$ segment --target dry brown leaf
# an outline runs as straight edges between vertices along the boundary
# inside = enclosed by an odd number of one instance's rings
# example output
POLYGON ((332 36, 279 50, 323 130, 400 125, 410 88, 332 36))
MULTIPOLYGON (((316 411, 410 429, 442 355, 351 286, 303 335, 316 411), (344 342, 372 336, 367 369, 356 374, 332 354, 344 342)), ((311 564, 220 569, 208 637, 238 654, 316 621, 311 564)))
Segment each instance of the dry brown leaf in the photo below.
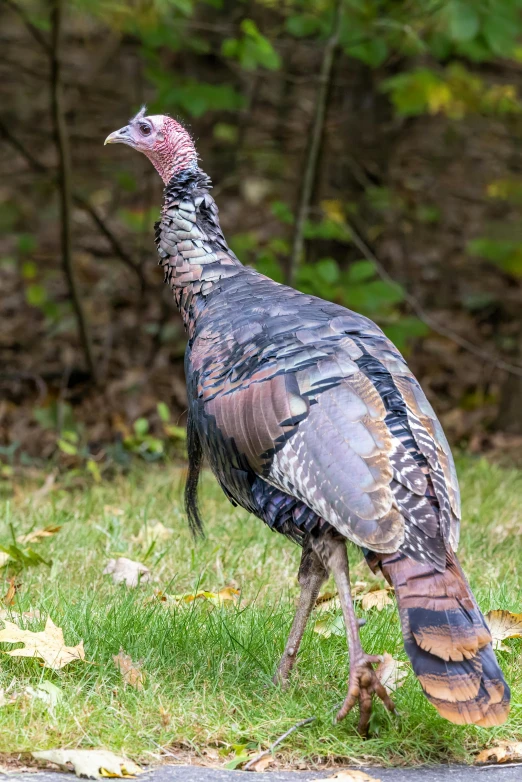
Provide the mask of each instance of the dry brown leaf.
POLYGON ((408 675, 409 669, 407 663, 400 661, 394 659, 391 654, 385 652, 382 660, 376 668, 376 673, 381 683, 389 694, 393 693, 394 691, 403 686, 408 675))
POLYGON ((381 782, 380 778, 373 777, 364 772, 357 769, 344 769, 329 777, 315 780, 314 782, 330 782, 330 780, 334 780, 337 782, 381 782))
POLYGON ((171 722, 171 716, 164 707, 160 705, 159 710, 160 720, 163 727, 168 727, 171 722))
POLYGON ((130 537, 132 541, 146 550, 156 541, 160 542, 169 539, 174 534, 173 530, 165 527, 160 521, 156 521, 155 523, 149 522, 149 524, 140 529, 138 535, 130 537))
POLYGON ((85 654, 82 640, 76 647, 66 647, 62 629, 55 625, 48 616, 45 631, 35 632, 21 629, 14 623, 4 619, 5 628, 0 631, 0 643, 23 643, 24 647, 4 652, 13 657, 36 657, 42 659, 44 666, 57 670, 76 660, 85 660, 85 654))
POLYGON ((257 762, 249 766, 249 771, 260 772, 264 772, 270 765, 274 763, 274 758, 270 755, 266 755, 261 757, 257 762))
POLYGON ((117 516, 115 517, 123 516, 124 514, 124 510, 120 508, 110 505, 104 505, 104 512, 108 515, 117 516))
POLYGON ((498 741, 497 745, 481 751, 474 761, 479 764, 484 763, 501 763, 522 761, 522 741, 505 741, 498 741))
POLYGON ((125 685, 131 686, 138 690, 143 690, 145 677, 145 673, 141 668, 142 662, 134 663, 129 655, 126 654, 122 648, 120 648, 119 655, 113 655, 114 663, 122 675, 125 685))
POLYGON ((111 574, 113 578, 114 583, 124 583, 129 587, 135 588, 138 584, 150 581, 151 575, 149 570, 146 566, 139 562, 134 561, 124 557, 116 559, 110 559, 104 569, 103 574, 111 574))
POLYGON ((316 613, 331 612, 341 609, 340 601, 337 592, 326 592, 318 597, 315 605, 315 609, 316 613))
POLYGON ((361 602, 362 610, 369 610, 375 607, 378 611, 382 611, 386 605, 393 605, 393 601, 389 598, 388 590, 384 589, 374 590, 363 595, 361 602))
POLYGON ((502 641, 509 638, 522 637, 522 613, 517 614, 504 610, 492 610, 486 614, 485 618, 491 633, 493 646, 495 650, 509 651, 509 647, 502 643, 502 641))
POLYGON ((352 598, 362 593, 370 590, 370 585, 368 581, 363 581, 357 580, 351 587, 351 592, 352 598))
POLYGON ((8 581, 9 586, 6 593, 2 599, 2 603, 6 606, 13 606, 14 602, 17 591, 21 588, 21 582, 17 581, 16 576, 12 576, 8 581))
POLYGON ((96 779, 105 777, 126 778, 133 777, 142 772, 140 767, 131 761, 106 750, 94 750, 86 749, 80 750, 58 749, 46 751, 32 752, 32 756, 38 760, 48 761, 58 766, 64 770, 69 771, 71 765, 78 776, 96 779))
POLYGON ((38 542, 47 537, 53 536, 61 530, 61 525, 48 525, 47 527, 40 529, 34 530, 31 532, 17 537, 17 542, 24 544, 34 543, 38 542))

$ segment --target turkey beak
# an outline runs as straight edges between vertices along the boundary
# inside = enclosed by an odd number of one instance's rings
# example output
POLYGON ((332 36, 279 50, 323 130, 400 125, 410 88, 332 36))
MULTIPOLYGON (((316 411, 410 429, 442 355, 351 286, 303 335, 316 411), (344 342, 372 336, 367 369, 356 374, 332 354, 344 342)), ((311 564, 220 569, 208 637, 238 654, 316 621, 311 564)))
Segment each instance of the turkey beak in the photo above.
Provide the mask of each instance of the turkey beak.
POLYGON ((118 143, 129 144, 131 140, 129 128, 130 127, 126 126, 110 134, 105 140, 104 145, 118 143))

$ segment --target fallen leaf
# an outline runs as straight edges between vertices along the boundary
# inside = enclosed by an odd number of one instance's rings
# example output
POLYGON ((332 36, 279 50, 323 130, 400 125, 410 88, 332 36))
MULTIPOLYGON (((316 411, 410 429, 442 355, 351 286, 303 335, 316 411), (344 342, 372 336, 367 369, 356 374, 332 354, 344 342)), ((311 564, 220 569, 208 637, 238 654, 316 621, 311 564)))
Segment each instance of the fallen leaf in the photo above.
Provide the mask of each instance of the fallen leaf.
POLYGON ((493 646, 495 650, 509 651, 509 647, 502 643, 502 641, 509 638, 522 637, 522 614, 517 614, 504 610, 492 610, 486 614, 485 618, 491 633, 493 646))
POLYGON ((236 603, 241 591, 230 586, 226 586, 218 592, 214 592, 203 590, 193 593, 186 593, 171 595, 158 590, 155 594, 154 598, 168 604, 181 605, 185 603, 190 603, 202 599, 218 605, 224 603, 229 602, 236 603))
POLYGON ((120 648, 119 655, 113 655, 114 663, 122 675, 125 684, 133 687, 138 690, 143 690, 145 675, 141 667, 141 663, 134 663, 129 655, 126 654, 122 648, 120 648))
POLYGON ((392 605, 393 603, 388 594, 388 590, 384 589, 374 590, 363 595, 361 602, 362 610, 369 610, 374 607, 379 611, 382 611, 386 605, 392 605))
POLYGON ((344 769, 329 777, 315 780, 314 782, 330 782, 330 780, 336 780, 336 782, 381 782, 380 778, 373 777, 364 772, 357 769, 344 769))
POLYGON ((24 643, 24 647, 4 652, 13 657, 36 657, 42 659, 44 666, 57 670, 76 660, 85 660, 85 654, 82 640, 76 647, 66 647, 62 629, 55 625, 49 616, 44 631, 36 632, 21 629, 14 623, 4 619, 5 628, 0 631, 0 643, 24 643))
POLYGON ((266 755, 262 757, 257 761, 253 764, 249 766, 248 771, 260 772, 264 772, 270 765, 274 763, 274 758, 270 755, 266 755))
POLYGON ((124 510, 120 508, 114 506, 108 505, 104 505, 104 512, 109 515, 116 516, 116 517, 125 515, 124 514, 124 510))
POLYGON ((498 741, 497 745, 481 751, 474 761, 477 763, 500 763, 522 761, 522 741, 512 741, 504 740, 498 741))
POLYGON ((52 713, 57 705, 63 698, 63 691, 50 681, 43 681, 35 687, 30 686, 26 686, 22 694, 33 699, 39 699, 47 706, 49 711, 52 713))
POLYGON ((351 595, 354 597, 364 592, 369 590, 370 585, 368 581, 356 581, 351 587, 351 595))
POLYGON ((171 722, 171 716, 164 707, 160 705, 159 710, 160 720, 163 727, 168 727, 171 722))
POLYGON ((41 541, 41 540, 54 535, 61 530, 61 525, 48 525, 46 528, 38 529, 24 535, 17 536, 17 542, 24 544, 35 543, 41 541))
POLYGON ((7 563, 11 558, 7 552, 1 551, 0 552, 0 568, 5 566, 7 563))
POLYGON ((63 770, 69 771, 71 765, 78 776, 94 779, 105 777, 127 778, 135 776, 141 772, 141 768, 131 761, 106 750, 92 750, 88 749, 78 750, 57 749, 55 750, 32 752, 34 759, 47 761, 59 766, 63 770))
POLYGON ((0 609, 0 620, 12 620, 17 623, 22 619, 27 620, 41 619, 41 612, 37 609, 24 612, 17 612, 12 609, 0 609))
POLYGON ((131 539, 135 544, 139 545, 146 550, 151 546, 153 542, 160 542, 169 539, 174 533, 174 531, 165 527, 159 520, 153 524, 151 523, 141 528, 137 536, 132 536, 131 539))
POLYGON ((141 583, 145 583, 150 581, 151 575, 149 570, 146 566, 139 562, 134 561, 124 557, 116 559, 110 559, 104 569, 103 574, 111 574, 113 578, 114 583, 124 583, 129 587, 136 587, 141 583))
POLYGON ((376 668, 376 673, 381 683, 389 694, 402 687, 408 675, 409 669, 407 663, 400 661, 394 659, 391 654, 385 652, 382 660, 376 668))
POLYGON ((345 630, 344 621, 342 615, 336 615, 317 621, 314 626, 313 631, 327 638, 333 635, 338 636, 345 636, 345 630))
POLYGON ((9 585, 8 589, 6 593, 2 599, 3 604, 9 607, 14 604, 15 595, 21 586, 21 582, 17 581, 16 576, 12 576, 8 581, 9 585))
POLYGON ((340 601, 337 592, 325 592, 317 598, 315 605, 315 609, 316 613, 320 613, 334 611, 339 610, 341 607, 340 601))
POLYGON ((202 595, 205 599, 217 604, 229 602, 236 603, 240 595, 240 590, 230 586, 226 586, 216 593, 212 592, 203 592, 202 595))

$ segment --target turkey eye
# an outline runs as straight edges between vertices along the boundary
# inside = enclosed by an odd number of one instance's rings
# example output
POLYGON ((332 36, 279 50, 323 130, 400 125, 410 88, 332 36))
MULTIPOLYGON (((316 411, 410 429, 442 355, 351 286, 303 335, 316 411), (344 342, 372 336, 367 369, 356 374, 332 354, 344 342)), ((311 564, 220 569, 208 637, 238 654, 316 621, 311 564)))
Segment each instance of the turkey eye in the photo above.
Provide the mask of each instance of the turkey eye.
POLYGON ((140 127, 140 131, 142 135, 146 136, 150 135, 151 131, 151 129, 149 125, 145 124, 141 124, 140 127))

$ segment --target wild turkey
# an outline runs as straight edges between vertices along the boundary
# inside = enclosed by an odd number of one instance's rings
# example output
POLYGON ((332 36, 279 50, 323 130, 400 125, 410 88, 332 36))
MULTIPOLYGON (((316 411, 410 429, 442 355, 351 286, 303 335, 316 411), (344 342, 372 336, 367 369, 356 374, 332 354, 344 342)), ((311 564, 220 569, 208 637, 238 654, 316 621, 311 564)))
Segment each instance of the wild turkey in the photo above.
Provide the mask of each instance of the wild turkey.
POLYGON ((455 723, 494 726, 506 721, 511 695, 492 650, 490 633, 455 555, 459 534, 460 503, 458 482, 450 449, 437 417, 400 353, 372 321, 340 306, 283 286, 241 264, 224 240, 208 176, 198 167, 194 143, 184 128, 169 116, 146 116, 144 108, 124 128, 111 134, 104 143, 124 143, 146 154, 165 182, 164 201, 155 236, 160 261, 188 332, 185 366, 189 400, 188 443, 190 465, 186 493, 187 516, 194 531, 202 530, 196 497, 198 476, 204 455, 228 498, 302 546, 299 604, 275 680, 285 683, 294 664, 303 633, 321 586, 331 571, 336 582, 346 626, 350 658, 348 693, 336 719, 341 719, 359 702, 359 732, 367 732, 373 693, 391 710, 395 708, 372 668, 379 658, 363 652, 351 597, 345 540, 359 544, 372 570, 380 570, 395 589, 406 651, 426 696, 442 716, 455 723))

